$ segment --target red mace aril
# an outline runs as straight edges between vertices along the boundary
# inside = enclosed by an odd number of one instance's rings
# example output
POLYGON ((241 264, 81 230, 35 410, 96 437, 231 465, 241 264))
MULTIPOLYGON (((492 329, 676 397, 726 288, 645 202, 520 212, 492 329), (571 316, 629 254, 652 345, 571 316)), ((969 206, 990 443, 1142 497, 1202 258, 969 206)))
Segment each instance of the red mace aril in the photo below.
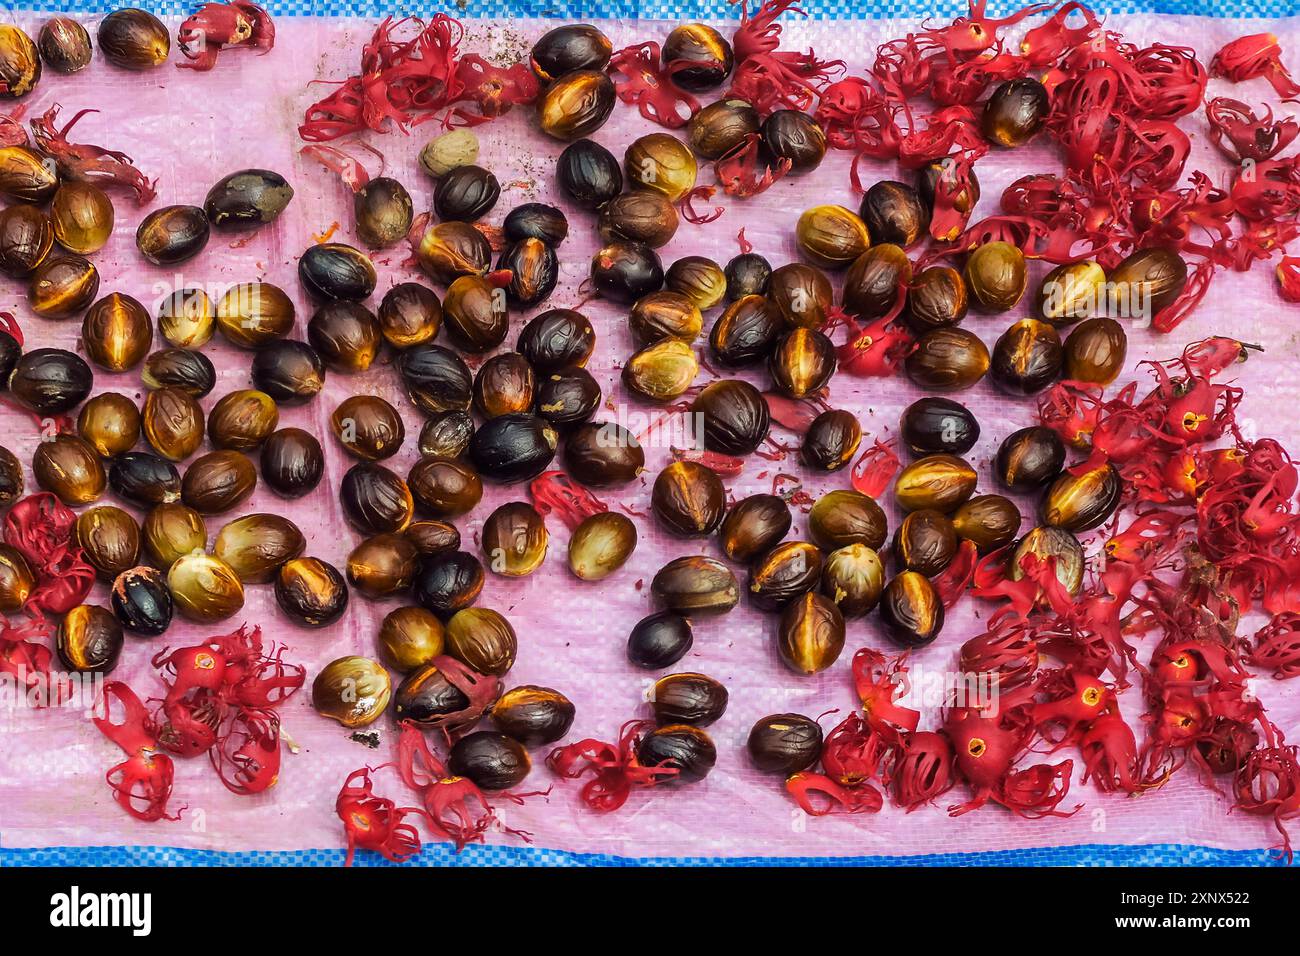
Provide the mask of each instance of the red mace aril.
POLYGON ((22 498, 10 508, 4 519, 3 541, 21 553, 36 577, 36 587, 31 591, 23 608, 29 614, 38 615, 42 612, 61 615, 83 602, 94 583, 95 571, 85 560, 82 549, 75 544, 73 537, 76 515, 52 494, 41 492, 22 498))
POLYGON ((239 709, 233 713, 209 753, 211 764, 224 785, 236 795, 252 795, 267 790, 277 782, 281 761, 279 717, 271 710, 239 709))
POLYGON ((906 667, 907 653, 888 660, 882 653, 869 648, 862 648, 855 653, 851 666, 854 684, 861 704, 862 714, 870 730, 892 746, 896 746, 905 734, 916 731, 920 716, 918 711, 898 705, 893 700, 907 689, 906 667))
POLYGON ((374 794, 371 768, 363 767, 348 776, 336 799, 336 812, 343 824, 347 839, 347 853, 344 866, 352 866, 356 849, 374 850, 391 862, 402 863, 420 852, 421 844, 418 828, 413 824, 406 822, 408 817, 424 815, 419 807, 399 807, 390 799, 374 794))
POLYGON ((106 777, 118 804, 136 819, 149 822, 161 819, 178 820, 181 814, 169 815, 166 809, 173 787, 174 765, 168 754, 160 753, 156 735, 143 703, 127 685, 117 680, 105 683, 98 713, 92 720, 95 726, 127 755, 126 759, 109 770, 106 777), (112 713, 116 705, 122 709, 121 719, 117 721, 112 713))
POLYGON ((609 511, 608 506, 582 485, 575 482, 564 472, 552 470, 545 472, 530 483, 529 488, 534 506, 540 515, 544 517, 554 513, 573 531, 586 519, 595 514, 609 511))
POLYGON ((946 737, 939 733, 928 731, 919 731, 905 735, 890 772, 889 779, 895 803, 910 812, 925 804, 929 804, 948 791, 955 783, 952 746, 946 737))
POLYGON ((848 329, 848 341, 836 349, 837 367, 848 374, 864 377, 893 377, 915 347, 915 338, 909 329, 897 320, 906 302, 906 287, 900 285, 895 302, 887 314, 865 326, 860 326, 852 316, 837 307, 833 307, 829 313, 828 330, 840 324, 848 329))
POLYGON ((797 0, 765 0, 754 14, 749 15, 747 3, 731 0, 741 4, 741 25, 733 34, 732 45, 736 63, 729 96, 749 102, 763 118, 779 109, 809 110, 819 93, 834 76, 845 71, 845 62, 822 60, 812 50, 797 52, 780 49, 782 26, 776 21, 785 12, 804 13, 795 5, 797 0))
POLYGON ((719 184, 728 195, 745 198, 762 193, 790 171, 793 162, 787 158, 779 159, 775 167, 764 164, 762 172, 757 171, 762 155, 762 142, 759 133, 747 133, 740 142, 716 161, 714 167, 719 184))
POLYGON ((821 414, 833 408, 827 403, 824 391, 802 399, 792 399, 773 391, 762 392, 772 422, 790 431, 800 435, 806 434, 813 421, 821 414))
POLYGON ((1290 116, 1275 121, 1271 107, 1264 106, 1264 116, 1258 116, 1252 107, 1238 100, 1224 97, 1217 97, 1207 102, 1206 109, 1210 138, 1223 154, 1235 162, 1246 160, 1258 162, 1271 159, 1289 145, 1300 133, 1300 125, 1290 116))
POLYGON ((1094 13, 1082 3, 1072 0, 1060 6, 1048 21, 1027 31, 1020 44, 1020 53, 1029 67, 1040 68, 1054 64, 1063 54, 1076 49, 1090 41, 1101 27, 1094 13), (1066 24, 1075 14, 1079 16, 1072 22, 1079 22, 1078 27, 1066 24))
POLYGON ((56 162, 60 173, 67 178, 103 185, 116 185, 131 189, 134 193, 137 204, 143 205, 156 198, 155 180, 150 180, 134 165, 130 156, 125 153, 90 144, 72 144, 67 139, 68 132, 86 115, 100 112, 94 109, 84 109, 78 112, 61 128, 55 126, 61 106, 55 104, 41 116, 32 120, 30 124, 36 146, 56 162))
POLYGON ((1011 772, 1011 768, 1028 746, 1032 731, 1024 722, 1010 721, 1005 725, 1001 716, 989 717, 972 708, 952 708, 944 720, 944 732, 952 743, 956 766, 961 776, 972 788, 971 798, 965 803, 949 807, 949 815, 956 816, 977 809, 994 797, 1004 778, 1011 772))
POLYGON ((712 222, 719 218, 725 211, 725 206, 715 206, 711 212, 701 213, 694 209, 694 203, 698 201, 709 201, 717 191, 714 186, 700 185, 690 190, 679 202, 679 207, 682 217, 692 224, 702 225, 712 222))
POLYGON ((53 654, 45 642, 52 635, 52 628, 43 616, 36 616, 16 624, 11 623, 8 618, 0 617, 0 674, 8 675, 23 692, 25 701, 30 701, 36 706, 46 706, 62 698, 62 690, 52 677, 53 654))
POLYGON ((1211 61, 1210 70, 1212 76, 1223 78, 1235 83, 1259 77, 1266 78, 1277 94, 1286 101, 1300 96, 1300 86, 1295 83, 1281 61, 1282 50, 1277 37, 1269 32, 1241 37, 1228 43, 1217 52, 1211 61))
MULTIPOLYGON (((338 148, 320 144, 314 144, 302 147, 299 151, 300 155, 318 161, 328 169, 337 174, 344 184, 354 193, 361 191, 370 182, 371 177, 359 159, 338 148)), ((359 142, 354 144, 377 157, 381 164, 381 174, 385 156, 380 151, 364 143, 359 142)))
POLYGON ((673 82, 670 68, 662 64, 660 45, 652 40, 615 51, 609 62, 608 71, 614 83, 617 96, 625 103, 636 106, 644 118, 670 129, 676 129, 685 125, 701 109, 701 103, 695 96, 681 89, 673 82))
POLYGON ((1297 747, 1279 745, 1262 747, 1251 752, 1237 773, 1235 782, 1236 808, 1252 815, 1271 816, 1283 840, 1279 853, 1289 864, 1292 860, 1291 842, 1284 822, 1300 814, 1300 759, 1297 755, 1297 747))
POLYGON ((1300 302, 1300 257, 1294 257, 1284 256, 1276 268, 1276 274, 1280 295, 1286 302, 1300 302))
POLYGON ((1244 660, 1254 666, 1272 670, 1275 679, 1285 679, 1300 675, 1300 613, 1286 611, 1275 615, 1254 634, 1253 642, 1244 653, 1244 660))
POLYGON ((1079 739, 1079 748, 1085 771, 1080 779, 1086 783, 1091 781, 1103 792, 1139 793, 1143 788, 1138 776, 1138 754, 1135 733, 1113 706, 1095 719, 1079 739))
POLYGON ((900 104, 887 97, 866 79, 859 77, 846 77, 830 84, 821 91, 814 117, 826 133, 828 146, 835 149, 854 150, 857 154, 851 175, 856 176, 857 158, 886 159, 896 157, 901 136, 895 119, 901 108, 900 104))
POLYGON ((1037 819, 1048 816, 1067 817, 1078 811, 1082 803, 1067 813, 1056 809, 1068 794, 1074 761, 1068 759, 1056 765, 1040 764, 1021 770, 1012 770, 1001 780, 992 798, 1018 816, 1028 819, 1037 819))
POLYGON ((931 581, 945 609, 951 609, 965 593, 973 581, 980 558, 977 547, 973 541, 963 539, 960 543, 956 554, 943 571, 933 577, 931 581))
MULTIPOLYGON (((744 464, 744 459, 708 450, 690 449, 682 449, 670 446, 670 453, 673 461, 691 461, 708 467, 721 477, 725 478, 738 476, 743 472, 744 464)), ((627 505, 622 505, 624 510, 632 513, 627 505)))
POLYGON ((870 717, 865 718, 857 713, 853 713, 826 734, 821 755, 822 768, 826 776, 840 786, 853 790, 883 776, 892 761, 897 748, 898 734, 884 721, 878 721, 885 731, 878 733, 870 717))
POLYGON ((1058 746, 1068 742, 1077 742, 1101 714, 1116 703, 1115 688, 1096 677, 1076 670, 1068 671, 1061 670, 1049 673, 1040 681, 1037 689, 1048 696, 1048 700, 1032 704, 1028 710, 1028 715, 1039 734, 1047 741, 1058 746))
POLYGON ((891 439, 883 442, 878 440, 861 455, 850 470, 850 481, 854 489, 873 498, 879 498, 891 484, 900 465, 900 461, 896 451, 896 440, 891 439))
POLYGON ((9 113, 0 113, 0 147, 20 145, 28 145, 29 141, 26 127, 22 121, 26 111, 26 104, 19 104, 9 113))
POLYGON ((877 813, 883 808, 883 796, 875 787, 865 783, 850 787, 842 785, 824 774, 805 771, 790 775, 785 782, 786 790, 802 810, 810 816, 823 816, 835 813, 877 813))
POLYGON ((633 788, 652 787, 677 777, 680 771, 672 766, 650 767, 641 765, 637 758, 637 746, 644 735, 655 727, 653 721, 633 720, 622 725, 617 743, 612 744, 589 738, 552 750, 546 761, 549 768, 561 778, 578 779, 590 775, 580 790, 581 801, 591 809, 601 812, 612 812, 624 806, 633 788))
POLYGON ((236 46, 268 51, 275 45, 275 25, 265 9, 247 0, 230 0, 230 2, 208 2, 181 24, 178 33, 178 41, 181 52, 189 62, 180 62, 179 67, 207 71, 213 68, 222 49, 236 46))
POLYGON ((959 666, 963 673, 988 675, 999 692, 1008 691, 1025 685, 1035 677, 1039 663, 1039 648, 1033 632, 1027 624, 1011 615, 994 615, 988 623, 986 632, 970 639, 961 646, 959 654, 959 666))

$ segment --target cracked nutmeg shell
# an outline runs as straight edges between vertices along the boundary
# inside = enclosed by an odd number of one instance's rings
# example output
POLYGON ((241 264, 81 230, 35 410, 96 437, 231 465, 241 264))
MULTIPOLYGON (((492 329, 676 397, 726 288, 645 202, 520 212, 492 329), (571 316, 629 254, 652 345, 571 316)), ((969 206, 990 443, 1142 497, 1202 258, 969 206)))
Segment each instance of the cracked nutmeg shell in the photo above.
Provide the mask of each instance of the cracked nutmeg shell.
POLYGON ((349 728, 363 727, 377 720, 386 710, 392 694, 391 682, 388 673, 376 660, 358 656, 346 656, 332 661, 317 674, 312 686, 312 704, 317 712, 349 728))
POLYGON ((777 648, 783 660, 790 669, 803 674, 813 674, 828 669, 839 657, 845 644, 845 625, 843 616, 835 603, 821 594, 809 591, 793 599, 782 612, 777 631, 777 648))

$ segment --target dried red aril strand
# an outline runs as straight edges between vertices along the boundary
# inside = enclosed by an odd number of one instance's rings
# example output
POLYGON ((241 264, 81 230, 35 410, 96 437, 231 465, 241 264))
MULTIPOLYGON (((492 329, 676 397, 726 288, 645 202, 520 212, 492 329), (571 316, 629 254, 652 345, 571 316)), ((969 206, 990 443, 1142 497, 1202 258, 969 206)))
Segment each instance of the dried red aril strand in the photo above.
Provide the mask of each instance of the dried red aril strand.
POLYGON ((478 113, 468 112, 457 105, 447 117, 447 124, 475 126, 508 113, 514 106, 532 104, 540 94, 540 84, 535 74, 526 64, 518 62, 505 67, 493 65, 478 54, 467 54, 461 57, 456 69, 455 85, 461 92, 453 102, 469 102, 477 107, 478 113))
POLYGON ((281 759, 279 717, 271 710, 242 708, 233 712, 208 753, 213 767, 222 783, 232 792, 238 795, 250 795, 264 792, 278 781, 281 759))
POLYGON ((625 805, 633 787, 651 787, 677 777, 680 769, 671 766, 647 767, 637 762, 636 751, 640 739, 655 726, 652 721, 634 720, 623 724, 617 743, 612 744, 589 738, 552 750, 546 761, 549 768, 561 778, 576 779, 591 775, 580 791, 581 800, 591 809, 601 812, 612 812, 625 805))
POLYGON ((1236 808, 1253 815, 1271 816, 1283 840, 1279 853, 1289 864, 1292 860, 1291 844, 1285 821, 1300 814, 1300 759, 1295 746, 1268 746, 1252 751, 1238 772, 1235 781, 1236 808))
POLYGON ((134 165, 130 156, 125 153, 90 144, 74 144, 67 141, 68 132, 86 115, 100 112, 94 109, 84 109, 78 112, 61 129, 55 125, 61 106, 55 104, 41 116, 32 120, 30 125, 36 145, 57 163, 60 173, 68 178, 104 185, 117 185, 133 190, 138 205, 144 205, 156 197, 155 180, 150 180, 134 165))
POLYGON ((3 535, 5 543, 21 552, 37 579, 37 585, 29 595, 23 609, 29 613, 47 612, 62 615, 84 601, 94 583, 95 571, 85 560, 83 550, 75 544, 72 536, 77 516, 51 493, 41 492, 26 497, 15 503, 5 516, 3 535))
POLYGON ((838 73, 844 70, 844 61, 828 61, 819 59, 814 51, 800 52, 779 50, 782 27, 776 20, 785 12, 804 13, 792 0, 765 0, 751 17, 743 0, 730 0, 741 4, 741 25, 733 34, 732 45, 736 63, 729 95, 747 101, 762 117, 782 108, 809 111, 820 90, 838 73))
POLYGON ((1244 655, 1244 659, 1252 665, 1272 670, 1275 679, 1285 679, 1300 675, 1300 613, 1287 611, 1275 615, 1254 634, 1253 643, 1244 655))
POLYGON ((1037 819, 1048 816, 1067 817, 1078 811, 1082 803, 1067 813, 1056 809, 1068 794, 1074 761, 1068 759, 1056 765, 1040 764, 1021 770, 1012 770, 1005 775, 995 788, 992 799, 1022 818, 1037 819))
POLYGON ((1049 699, 1031 704, 1028 714, 1038 733, 1046 740, 1057 745, 1069 742, 1077 742, 1096 719, 1117 701, 1114 688, 1096 677, 1076 670, 1052 672, 1039 681, 1037 689, 1047 695, 1049 699))
POLYGON ((208 2, 183 22, 178 31, 178 46, 188 62, 178 63, 180 67, 206 71, 213 69, 221 49, 232 46, 247 47, 268 51, 273 48, 275 39, 275 25, 265 9, 247 0, 229 0, 229 2, 208 2))
POLYGON ((1276 268, 1276 275, 1280 294, 1283 299, 1289 302, 1300 302, 1300 257, 1284 256, 1276 268))
MULTIPOLYGON (((353 193, 360 192, 370 181, 371 177, 360 160, 338 148, 321 144, 311 144, 300 149, 300 155, 317 161, 336 174, 353 193)), ((357 145, 376 156, 380 161, 382 175, 384 156, 380 151, 364 143, 358 142, 357 145)))
POLYGON ((852 787, 841 785, 827 775, 809 772, 799 772, 788 777, 785 783, 786 790, 804 812, 811 816, 823 816, 834 813, 877 813, 883 808, 883 795, 870 783, 861 783, 852 787))
POLYGON ((1288 101, 1300 95, 1300 86, 1295 83, 1281 61, 1281 48, 1277 36, 1267 33, 1260 33, 1241 37, 1228 43, 1215 54, 1210 65, 1211 75, 1237 82, 1259 77, 1267 79, 1279 96, 1288 101))
POLYGON ((725 211, 725 207, 715 205, 711 213, 700 213, 694 209, 694 203, 698 201, 709 201, 716 192, 715 186, 699 185, 690 190, 679 202, 679 207, 682 217, 692 224, 700 225, 712 222, 719 218, 725 211))
POLYGON ((827 776, 841 786, 855 789, 885 775, 897 750, 899 737, 897 731, 889 725, 887 718, 877 718, 875 722, 883 728, 883 732, 877 731, 871 719, 855 712, 826 734, 821 753, 822 768, 827 776))
POLYGON ((819 415, 832 409, 825 399, 824 391, 802 399, 792 399, 771 390, 762 394, 772 422, 799 435, 805 434, 812 423, 819 415))
POLYGON ((1028 624, 1011 615, 996 615, 989 620, 985 632, 965 642, 959 651, 959 665, 962 673, 988 675, 999 693, 1020 687, 1033 680, 1039 666, 1039 648, 1033 631, 1028 624))
POLYGON ((891 659, 870 648, 862 648, 853 656, 851 668, 855 687, 861 704, 862 714, 870 730, 892 746, 897 745, 905 734, 916 731, 920 718, 920 712, 896 704, 893 699, 906 689, 907 653, 891 659))
POLYGON ((53 654, 48 646, 38 641, 47 641, 52 635, 52 628, 43 616, 37 615, 15 624, 10 622, 8 618, 0 617, 0 673, 10 676, 17 687, 21 688, 26 700, 36 706, 46 706, 60 701, 64 695, 61 686, 53 680, 52 669, 53 654))
POLYGON ((955 764, 961 776, 971 787, 971 800, 949 808, 949 815, 957 816, 981 807, 998 793, 999 788, 1015 762, 1028 746, 1031 732, 1027 725, 1011 721, 1010 717, 988 717, 971 708, 952 708, 945 717, 944 732, 952 742, 955 764))
POLYGON ((1275 121, 1271 107, 1264 106, 1264 116, 1258 116, 1252 107, 1238 100, 1218 96, 1206 103, 1206 111, 1211 141, 1230 159, 1236 162, 1248 159, 1258 162, 1271 159, 1285 148, 1300 135, 1300 125, 1290 116, 1275 121))
MULTIPOLYGON (((735 477, 743 473, 744 459, 739 457, 727 455, 714 451, 695 449, 682 449, 675 447, 670 447, 670 453, 674 461, 689 461, 704 465, 722 477, 735 477)), ((627 505, 621 505, 626 512, 633 513, 627 505)))
POLYGON ((859 457, 850 470, 850 480, 854 489, 873 498, 879 498, 888 487, 899 467, 900 463, 896 450, 896 440, 892 439, 883 442, 878 440, 859 457))
POLYGON ((344 826, 347 842, 346 866, 352 866, 357 848, 375 851, 391 862, 402 863, 419 853, 422 847, 417 827, 406 821, 408 817, 423 816, 423 810, 415 807, 399 807, 390 799, 374 794, 371 768, 363 767, 350 774, 346 779, 336 799, 336 812, 344 826))
POLYGON ((1094 13, 1082 3, 1072 0, 1059 7, 1048 21, 1027 31, 1020 44, 1020 53, 1029 67, 1038 68, 1052 65, 1065 53, 1078 49, 1090 41, 1101 27, 1094 13), (1083 22, 1078 26, 1068 26, 1067 21, 1077 13, 1083 22))
POLYGON ((791 160, 784 157, 778 160, 775 168, 764 164, 761 174, 757 170, 761 154, 762 139, 758 133, 747 133, 740 142, 716 161, 714 167, 718 182, 727 194, 743 199, 763 192, 789 172, 792 167, 791 160))
POLYGON ((927 731, 906 734, 889 774, 889 784, 892 788, 895 803, 910 813, 922 805, 931 803, 950 789, 955 783, 952 746, 946 737, 939 733, 927 731))
POLYGON ((670 70, 662 65, 660 45, 652 40, 616 51, 610 59, 608 70, 618 96, 624 103, 636 106, 643 117, 670 129, 676 129, 685 125, 702 108, 699 99, 673 84, 670 70))
POLYGON ((95 726, 127 755, 127 759, 108 770, 106 778, 119 805, 136 819, 149 822, 161 819, 178 820, 181 814, 169 815, 166 809, 173 787, 174 765, 169 756, 158 752, 158 743, 154 729, 143 704, 130 687, 119 681, 109 681, 104 686, 98 712, 92 719, 95 726), (123 711, 121 721, 115 720, 113 714, 114 704, 119 705, 123 711))
POLYGON ((1132 729, 1124 720, 1115 707, 1095 719, 1078 741, 1084 768, 1082 782, 1092 782, 1105 793, 1120 791, 1132 794, 1139 793, 1143 788, 1138 778, 1138 756, 1136 738, 1132 729))
POLYGON ((30 142, 26 127, 22 120, 26 110, 26 104, 19 104, 10 113, 0 113, 0 147, 21 145, 26 146, 30 142))
POLYGON ((544 517, 554 513, 573 531, 586 519, 595 514, 608 511, 608 506, 585 487, 575 482, 564 471, 546 471, 530 483, 529 489, 535 508, 544 517))

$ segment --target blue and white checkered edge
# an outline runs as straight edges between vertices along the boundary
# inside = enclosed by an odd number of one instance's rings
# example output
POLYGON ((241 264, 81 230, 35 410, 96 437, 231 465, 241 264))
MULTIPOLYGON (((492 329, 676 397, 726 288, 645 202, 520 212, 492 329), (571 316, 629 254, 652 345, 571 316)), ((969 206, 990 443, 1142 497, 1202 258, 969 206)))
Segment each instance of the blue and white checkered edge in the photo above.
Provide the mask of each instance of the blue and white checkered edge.
MULTIPOLYGON (((411 863, 426 866, 732 866, 781 865, 804 867, 867 866, 1228 866, 1274 865, 1280 863, 1269 850, 1232 850, 1177 844, 1040 847, 1015 850, 894 856, 810 857, 638 857, 580 853, 536 847, 473 846, 458 854, 445 844, 428 845, 411 863)), ((736 19, 736 7, 724 0, 468 0, 464 5, 413 0, 385 3, 368 0, 262 0, 272 15, 377 18, 393 14, 427 16, 440 12, 476 18, 708 20, 736 19)), ((343 864, 344 852, 339 849, 308 849, 288 851, 217 851, 157 846, 103 846, 95 847, 0 848, 0 867, 80 865, 105 866, 329 866, 343 864)), ((1089 4, 1099 13, 1172 15, 1265 20, 1300 16, 1300 0, 1219 0, 1210 8, 1204 0, 1106 0, 1089 4)), ((868 3, 847 3, 843 0, 800 0, 799 6, 809 18, 820 20, 890 19, 949 19, 967 12, 965 0, 880 0, 868 3)), ((121 7, 120 0, 16 0, 10 10, 100 14, 121 7)), ((136 0, 136 4, 163 16, 186 16, 199 6, 199 0, 136 0)), ((1023 5, 1017 0, 990 0, 989 15, 1002 15, 1023 5)), ((391 866, 375 853, 360 852, 355 860, 358 866, 391 866)))
MULTIPOLYGON (((263 0, 263 5, 276 16, 319 16, 377 18, 392 14, 426 16, 440 11, 471 18, 617 19, 678 20, 694 18, 714 20, 735 19, 737 8, 725 0, 465 0, 461 3, 426 0, 263 0)), ((1099 0, 1089 5, 1099 13, 1173 15, 1264 20, 1300 16, 1300 0, 1148 0, 1099 0)), ((820 20, 891 19, 949 19, 967 12, 966 0, 801 0, 799 6, 809 18, 820 20)), ((19 0, 5 5, 12 10, 98 14, 113 11, 124 4, 119 0, 19 0)), ((196 10, 202 0, 135 0, 134 5, 144 7, 161 16, 184 16, 196 10)), ((1024 0, 989 0, 989 15, 1004 14, 1023 5, 1024 0)), ((748 0, 754 7, 759 0, 748 0)))
MULTIPOLYGON (((719 867, 786 866, 798 867, 895 866, 1049 866, 1072 867, 1169 866, 1201 866, 1206 867, 1283 865, 1269 850, 1229 850, 1190 845, 1160 844, 1134 846, 1097 844, 1012 850, 896 856, 811 857, 635 857, 571 852, 555 849, 509 846, 472 846, 457 854, 448 844, 432 844, 406 865, 424 866, 599 867, 670 866, 719 867)), ((341 849, 308 849, 288 851, 216 851, 154 846, 104 847, 0 848, 0 866, 138 866, 273 867, 340 866, 346 856, 341 849)), ((392 866, 375 852, 358 851, 354 863, 359 866, 392 866)))

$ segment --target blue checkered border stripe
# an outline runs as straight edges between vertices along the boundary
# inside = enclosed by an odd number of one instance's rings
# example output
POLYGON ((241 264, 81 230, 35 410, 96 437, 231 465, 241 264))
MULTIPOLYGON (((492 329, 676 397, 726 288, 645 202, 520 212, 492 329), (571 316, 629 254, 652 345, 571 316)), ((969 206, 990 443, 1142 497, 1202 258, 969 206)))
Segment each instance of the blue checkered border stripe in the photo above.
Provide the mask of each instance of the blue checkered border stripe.
MULTIPOLYGON (((380 18, 389 15, 429 16, 438 11, 469 18, 617 19, 678 20, 696 18, 714 20, 735 19, 736 8, 724 0, 467 0, 463 8, 457 3, 428 0, 262 0, 272 15, 380 18)), ((1099 13, 1175 15, 1264 20, 1300 16, 1300 0, 1217 0, 1212 5, 1204 0, 1098 0, 1090 5, 1099 13)), ((839 0, 801 0, 799 5, 809 18, 818 20, 949 19, 967 12, 965 0, 873 0, 861 4, 839 0)), ((107 13, 123 5, 119 0, 16 0, 6 6, 12 11, 42 11, 93 14, 107 13)), ((163 16, 185 16, 197 9, 202 0, 136 0, 135 4, 163 16)), ((1002 15, 1023 5, 1022 0, 992 0, 988 7, 990 16, 1002 15)))
MULTIPOLYGON (((482 867, 638 867, 642 866, 739 867, 772 866, 811 867, 901 867, 1052 866, 1075 867, 1178 866, 1266 866, 1283 864, 1268 850, 1231 850, 1192 845, 1162 844, 1128 846, 1099 844, 905 856, 799 857, 633 857, 514 846, 471 846, 458 854, 447 844, 430 844, 407 865, 482 867)), ((289 867, 342 865, 345 855, 341 849, 308 849, 288 851, 217 851, 158 846, 107 846, 97 847, 0 848, 0 867, 47 866, 124 866, 289 867)), ((357 866, 391 866, 377 854, 359 850, 355 861, 357 866)))

